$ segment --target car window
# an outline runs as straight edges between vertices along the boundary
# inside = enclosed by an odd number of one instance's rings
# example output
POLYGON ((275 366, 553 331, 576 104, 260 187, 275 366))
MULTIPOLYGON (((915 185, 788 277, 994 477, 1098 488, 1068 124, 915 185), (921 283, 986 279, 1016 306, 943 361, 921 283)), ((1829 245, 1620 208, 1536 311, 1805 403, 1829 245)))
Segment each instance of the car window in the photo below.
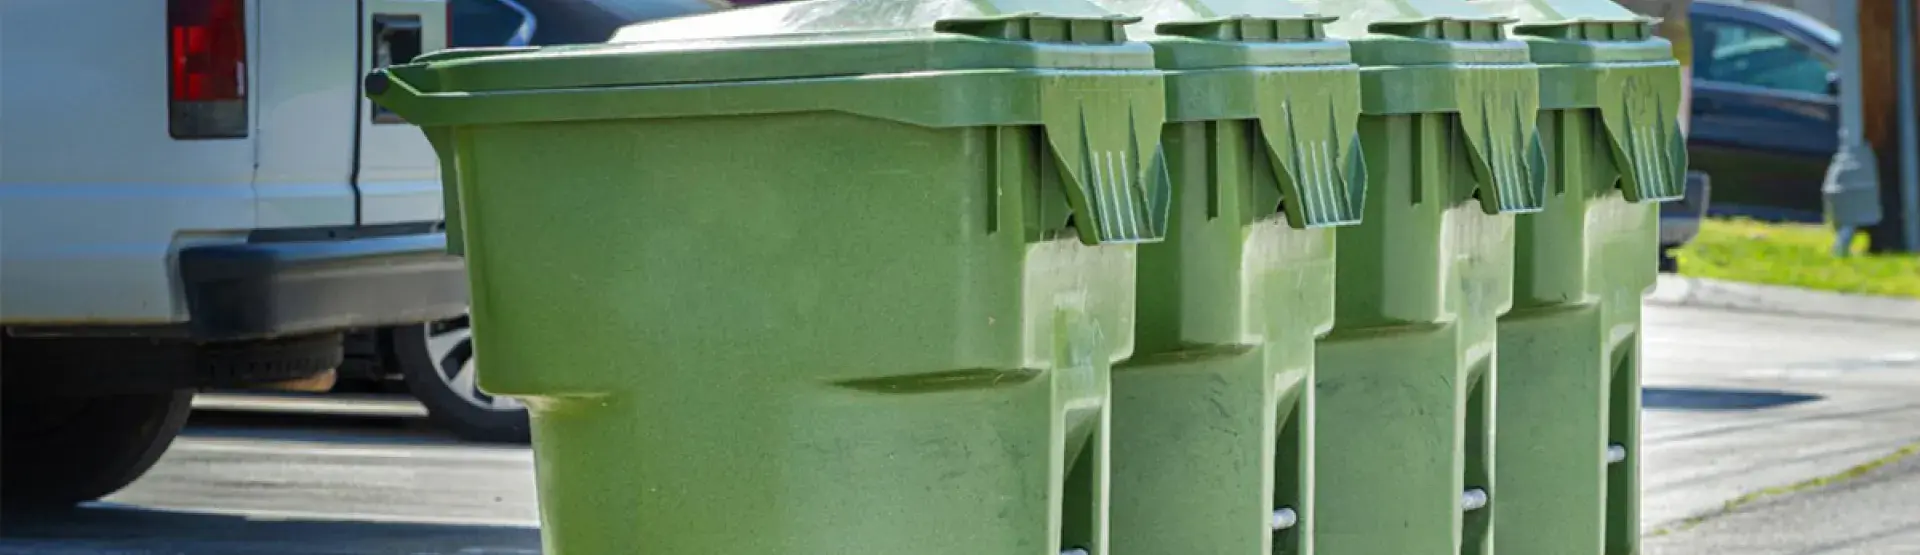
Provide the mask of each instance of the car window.
POLYGON ((448 9, 451 32, 449 42, 451 47, 487 47, 507 45, 520 27, 525 23, 525 17, 508 4, 499 0, 451 0, 448 9))
POLYGON ((1712 18, 1700 18, 1692 22, 1694 69, 1696 78, 1706 81, 1736 84, 1782 91, 1819 94, 1829 94, 1829 77, 1834 68, 1801 43, 1782 33, 1756 25, 1712 18))
POLYGON ((537 28, 531 42, 536 45, 559 45, 605 42, 619 27, 638 22, 705 13, 730 8, 730 3, 725 0, 514 0, 534 15, 537 28))

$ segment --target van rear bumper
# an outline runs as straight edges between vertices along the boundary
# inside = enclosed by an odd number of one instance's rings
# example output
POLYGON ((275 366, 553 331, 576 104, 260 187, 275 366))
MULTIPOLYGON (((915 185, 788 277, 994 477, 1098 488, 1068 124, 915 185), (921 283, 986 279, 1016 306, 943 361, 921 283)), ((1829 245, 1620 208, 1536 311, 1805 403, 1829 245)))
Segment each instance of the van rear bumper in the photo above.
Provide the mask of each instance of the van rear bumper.
POLYGON ((468 309, 468 290, 463 259, 447 254, 445 233, 429 233, 320 241, 265 242, 183 248, 178 259, 181 283, 190 315, 186 328, 190 338, 201 341, 243 340, 426 322, 460 316, 468 309))

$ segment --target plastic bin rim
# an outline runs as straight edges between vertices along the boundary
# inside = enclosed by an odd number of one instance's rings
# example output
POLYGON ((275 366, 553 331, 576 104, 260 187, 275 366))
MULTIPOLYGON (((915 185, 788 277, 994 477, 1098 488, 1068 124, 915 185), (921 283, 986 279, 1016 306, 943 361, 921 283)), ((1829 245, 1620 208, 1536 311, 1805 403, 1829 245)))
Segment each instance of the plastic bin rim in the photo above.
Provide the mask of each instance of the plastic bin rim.
POLYGON ((453 49, 429 54, 420 61, 390 67, 392 73, 411 76, 410 82, 422 93, 472 93, 576 89, 590 87, 628 87, 883 75, 917 71, 1057 69, 1064 70, 1154 70, 1151 46, 1137 41, 1102 44, 1005 40, 929 30, 879 30, 873 31, 806 33, 680 41, 654 41, 534 48, 453 49), (642 74, 632 71, 587 72, 584 79, 564 81, 548 78, 501 75, 487 77, 490 85, 441 87, 428 75, 517 71, 511 66, 549 60, 580 64, 619 63, 652 57, 663 59, 682 57, 713 57, 696 65, 711 69, 687 76, 672 71, 642 74), (759 71, 726 70, 759 57, 780 55, 840 57, 841 64, 750 64, 759 71), (905 61, 891 66, 873 60, 905 61), (891 51, 892 57, 872 54, 878 51, 891 51), (872 71, 862 72, 860 66, 871 63, 872 71), (836 40, 814 40, 828 35, 836 40))

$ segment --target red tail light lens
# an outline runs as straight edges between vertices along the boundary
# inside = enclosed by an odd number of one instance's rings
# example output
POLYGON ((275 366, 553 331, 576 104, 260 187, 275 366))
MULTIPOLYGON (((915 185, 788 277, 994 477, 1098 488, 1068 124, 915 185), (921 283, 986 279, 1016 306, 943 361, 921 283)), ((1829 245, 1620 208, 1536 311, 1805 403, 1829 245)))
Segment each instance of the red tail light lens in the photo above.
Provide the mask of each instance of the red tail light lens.
POLYGON ((170 120, 170 133, 174 138, 185 139, 246 137, 248 131, 247 96, 247 49, 245 0, 168 0, 168 45, 170 120))

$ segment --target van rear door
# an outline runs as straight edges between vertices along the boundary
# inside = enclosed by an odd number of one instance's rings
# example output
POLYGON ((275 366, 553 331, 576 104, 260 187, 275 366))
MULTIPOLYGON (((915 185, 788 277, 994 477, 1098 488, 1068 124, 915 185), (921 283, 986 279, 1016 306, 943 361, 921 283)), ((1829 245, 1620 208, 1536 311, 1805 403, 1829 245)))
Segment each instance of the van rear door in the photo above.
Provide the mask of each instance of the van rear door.
MULTIPOLYGON (((437 221, 443 218, 440 182, 436 155, 420 130, 363 97, 359 97, 357 160, 354 185, 358 192, 358 222, 362 225, 437 221)), ((446 0, 360 0, 360 75, 388 65, 404 63, 421 54, 446 48, 448 33, 446 0)))
POLYGON ((252 68, 257 84, 253 93, 258 116, 254 134, 256 146, 254 179, 257 229, 353 226, 357 209, 352 181, 355 140, 354 118, 357 89, 354 34, 356 7, 351 3, 302 0, 260 0, 253 3, 258 57, 252 68))

